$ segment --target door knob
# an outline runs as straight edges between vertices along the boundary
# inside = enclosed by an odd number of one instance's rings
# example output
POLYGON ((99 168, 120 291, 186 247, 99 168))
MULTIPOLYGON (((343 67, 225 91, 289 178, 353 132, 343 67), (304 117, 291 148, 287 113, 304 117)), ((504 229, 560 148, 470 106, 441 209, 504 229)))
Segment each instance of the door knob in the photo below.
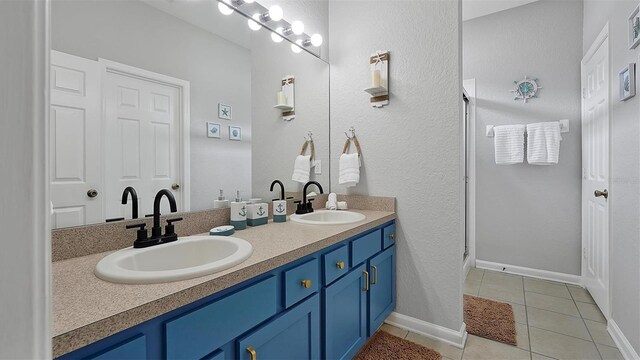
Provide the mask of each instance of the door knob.
POLYGON ((602 190, 604 191, 600 191, 598 190, 594 191, 594 196, 597 197, 604 197, 606 200, 608 197, 608 190, 606 189, 602 190))
POLYGON ((175 183, 171 185, 171 188, 174 190, 178 190, 180 187, 180 185, 176 183, 175 183))
POLYGON ((87 196, 90 198, 94 198, 98 195, 98 191, 95 189, 91 189, 87 191, 87 196))

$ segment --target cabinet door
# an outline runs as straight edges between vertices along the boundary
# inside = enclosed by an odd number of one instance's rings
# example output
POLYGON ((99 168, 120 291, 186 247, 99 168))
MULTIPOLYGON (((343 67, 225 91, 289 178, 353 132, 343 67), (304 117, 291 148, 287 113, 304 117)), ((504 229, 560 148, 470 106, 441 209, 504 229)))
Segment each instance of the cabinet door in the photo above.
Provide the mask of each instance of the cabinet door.
POLYGON ((324 331, 325 339, 324 357, 329 360, 342 359, 351 359, 363 345, 367 338, 366 329, 366 292, 367 286, 365 273, 367 268, 363 265, 355 268, 348 274, 323 290, 325 311, 324 313, 325 327, 324 331))
POLYGON ((269 322, 238 341, 238 358, 244 360, 266 360, 270 359, 277 360, 296 360, 319 359, 321 342, 320 333, 320 303, 319 295, 317 294, 289 310, 282 315, 269 322))
POLYGON ((369 297, 369 318, 368 335, 371 336, 382 324, 387 317, 395 309, 395 246, 392 246, 375 257, 369 260, 370 284, 369 297))

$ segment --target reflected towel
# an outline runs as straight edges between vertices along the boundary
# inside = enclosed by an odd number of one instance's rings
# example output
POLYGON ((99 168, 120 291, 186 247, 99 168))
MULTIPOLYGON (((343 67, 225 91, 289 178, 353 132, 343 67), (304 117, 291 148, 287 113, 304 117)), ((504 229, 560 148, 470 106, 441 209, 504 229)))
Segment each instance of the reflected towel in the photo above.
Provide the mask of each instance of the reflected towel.
POLYGON ((495 126, 494 131, 495 163, 501 165, 507 165, 521 163, 524 161, 524 139, 525 125, 505 125, 503 126, 495 126))
POLYGON ((527 160, 529 164, 536 165, 552 165, 557 164, 559 160, 560 142, 562 140, 561 133, 561 127, 559 122, 543 122, 541 123, 534 123, 526 125, 527 131, 527 160))
POLYGON ((310 162, 311 155, 298 155, 295 160, 294 165, 294 169, 292 177, 292 180, 300 183, 305 184, 309 181, 310 173, 310 166, 311 160, 310 162))
POLYGON ((359 156, 356 152, 352 154, 341 154, 339 161, 339 185, 345 185, 348 187, 352 186, 356 186, 360 179, 360 169, 359 171, 360 163, 359 156))

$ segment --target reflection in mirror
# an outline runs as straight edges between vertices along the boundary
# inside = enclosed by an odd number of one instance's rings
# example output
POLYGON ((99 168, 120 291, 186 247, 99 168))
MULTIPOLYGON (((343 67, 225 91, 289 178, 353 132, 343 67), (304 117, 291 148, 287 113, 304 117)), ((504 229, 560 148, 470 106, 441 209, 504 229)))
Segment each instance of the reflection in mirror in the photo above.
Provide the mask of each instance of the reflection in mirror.
MULTIPOLYGON (((279 189, 271 193, 269 186, 276 178, 283 182, 287 192, 300 192, 303 184, 292 181, 293 166, 308 133, 313 132, 316 165, 309 177, 329 187, 329 65, 318 57, 321 48, 294 53, 288 41, 274 43, 266 26, 252 30, 240 10, 226 16, 220 13, 217 1, 144 1, 54 0, 51 7, 51 167, 52 226, 56 228, 114 221, 152 214, 154 196, 160 189, 168 189, 174 194, 179 211, 195 211, 213 208, 222 188, 225 198, 233 201, 238 190, 243 199, 260 198, 266 202, 280 196, 279 189), (284 120, 282 109, 276 108, 283 79, 290 75, 295 79, 295 114, 289 122, 284 120), (135 190, 123 193, 129 186, 135 190)), ((281 23, 272 21, 263 24, 272 29, 288 25, 285 14, 281 23)), ((162 213, 168 213, 168 203, 162 202, 162 213)))

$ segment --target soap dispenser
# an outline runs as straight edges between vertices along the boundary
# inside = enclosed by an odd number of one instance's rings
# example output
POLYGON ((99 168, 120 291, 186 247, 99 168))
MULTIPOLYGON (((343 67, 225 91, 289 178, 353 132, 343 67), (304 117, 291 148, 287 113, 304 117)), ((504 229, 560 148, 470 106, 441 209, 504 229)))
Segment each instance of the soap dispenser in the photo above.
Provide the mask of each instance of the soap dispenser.
POLYGON ((225 199, 223 192, 223 188, 219 190, 220 193, 218 199, 214 201, 213 207, 214 209, 225 208, 229 207, 230 203, 230 201, 225 199))
POLYGON ((238 189, 235 201, 230 203, 231 207, 230 216, 231 224, 238 230, 246 229, 247 225, 247 207, 246 202, 242 201, 240 196, 240 192, 238 189))

